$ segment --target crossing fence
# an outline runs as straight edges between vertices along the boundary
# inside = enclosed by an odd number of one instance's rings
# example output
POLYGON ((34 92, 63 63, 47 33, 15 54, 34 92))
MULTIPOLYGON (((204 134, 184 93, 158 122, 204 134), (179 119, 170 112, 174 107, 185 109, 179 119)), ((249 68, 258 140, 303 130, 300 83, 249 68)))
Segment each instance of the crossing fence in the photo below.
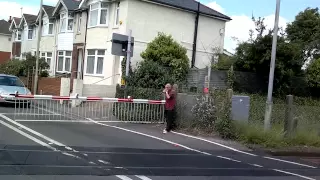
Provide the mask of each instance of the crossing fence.
POLYGON ((125 99, 117 98, 87 97, 73 96, 63 96, 41 95, 9 95, 5 96, 1 96, 3 101, 14 105, 13 119, 17 121, 44 121, 59 122, 57 121, 66 122, 89 122, 92 120, 99 122, 121 122, 144 123, 164 123, 164 108, 165 100, 159 100, 133 99, 129 98, 125 99))

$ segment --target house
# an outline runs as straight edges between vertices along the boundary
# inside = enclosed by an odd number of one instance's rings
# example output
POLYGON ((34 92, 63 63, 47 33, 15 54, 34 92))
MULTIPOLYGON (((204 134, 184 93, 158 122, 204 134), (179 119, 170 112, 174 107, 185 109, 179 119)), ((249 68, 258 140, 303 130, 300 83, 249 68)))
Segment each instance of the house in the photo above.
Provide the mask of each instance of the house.
POLYGON ((22 14, 21 20, 19 24, 19 28, 21 31, 21 55, 20 59, 25 59, 25 54, 28 53, 36 54, 37 36, 38 26, 37 28, 36 21, 37 17, 36 15, 26 14, 22 14))
POLYGON ((9 30, 12 34, 12 45, 11 54, 11 58, 19 58, 20 60, 21 54, 21 30, 19 26, 20 24, 21 18, 15 17, 14 17, 10 20, 11 22, 9 29, 9 30))
POLYGON ((188 50, 187 54, 193 67, 202 68, 206 67, 211 59, 213 53, 213 48, 218 48, 223 49, 224 43, 224 31, 226 22, 231 20, 229 17, 199 3, 193 0, 132 0, 110 1, 82 0, 79 9, 88 9, 88 24, 86 38, 84 72, 83 80, 84 84, 93 84, 95 83, 109 85, 119 83, 120 78, 117 74, 121 73, 120 62, 123 57, 111 56, 111 39, 113 33, 127 34, 128 30, 132 29, 132 34, 135 39, 134 50, 134 55, 132 59, 132 66, 141 60, 140 53, 146 49, 147 43, 151 42, 157 35, 160 31, 172 35, 174 39, 184 46, 188 50), (199 30, 195 39, 195 27, 199 30), (195 50, 194 41, 196 39, 197 48, 195 50), (198 23, 195 22, 198 16, 198 23))
POLYGON ((76 22, 75 19, 78 15, 78 13, 83 13, 77 11, 79 8, 80 1, 72 0, 74 1, 68 0, 59 0, 52 13, 53 17, 56 18, 56 22, 57 26, 55 34, 56 40, 56 52, 57 52, 56 56, 57 58, 55 70, 56 74, 67 74, 71 75, 78 72, 72 72, 72 66, 77 63, 72 63, 73 55, 73 50, 73 46, 74 40, 77 36, 77 33, 74 33, 74 30, 76 22))
MULTIPOLYGON (((51 6, 43 5, 42 9, 41 7, 42 13, 42 27, 41 34, 39 52, 40 50, 40 57, 45 59, 49 66, 48 72, 50 76, 54 76, 55 74, 55 64, 56 56, 55 39, 56 41, 55 35, 56 29, 57 27, 55 18, 53 16, 53 12, 55 7, 51 6)), ((36 22, 38 25, 39 21, 40 13, 39 12, 36 22)))
POLYGON ((0 20, 0 55, 0 64, 1 64, 10 59, 11 55, 12 41, 12 34, 9 30, 10 24, 8 21, 4 20, 0 20))

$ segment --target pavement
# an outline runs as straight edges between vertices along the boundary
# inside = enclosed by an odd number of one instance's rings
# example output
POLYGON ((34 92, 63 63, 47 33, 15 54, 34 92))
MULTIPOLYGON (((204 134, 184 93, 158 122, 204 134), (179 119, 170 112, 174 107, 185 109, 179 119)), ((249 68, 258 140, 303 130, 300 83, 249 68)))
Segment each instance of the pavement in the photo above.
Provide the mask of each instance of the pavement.
POLYGON ((92 120, 77 122, 67 120, 71 119, 66 116, 65 121, 56 121, 54 112, 46 111, 54 114, 49 116, 39 114, 39 110, 30 111, 20 115, 16 121, 15 108, 10 106, 0 106, 0 180, 23 180, 27 179, 42 180, 100 180, 104 179, 117 180, 207 180, 267 180, 271 179, 278 180, 295 180, 304 179, 311 180, 320 179, 320 171, 318 164, 295 157, 275 157, 248 149, 238 144, 216 139, 191 136, 177 132, 162 134, 163 125, 151 124, 141 124, 106 122, 99 122, 92 120), (30 121, 23 121, 24 117, 30 121))

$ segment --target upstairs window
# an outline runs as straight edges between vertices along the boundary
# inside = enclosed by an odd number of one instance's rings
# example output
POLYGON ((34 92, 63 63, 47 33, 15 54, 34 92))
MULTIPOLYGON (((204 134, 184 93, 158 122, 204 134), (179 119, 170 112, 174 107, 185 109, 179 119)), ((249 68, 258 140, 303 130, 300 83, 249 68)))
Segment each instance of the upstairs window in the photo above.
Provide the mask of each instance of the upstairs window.
POLYGON ((98 3, 91 4, 90 7, 89 18, 90 18, 89 22, 89 26, 107 26, 108 24, 108 20, 109 6, 107 2, 96 2, 98 3))
POLYGON ((34 36, 34 31, 33 27, 29 26, 28 27, 28 40, 32 40, 34 36))
POLYGON ((120 2, 118 2, 116 6, 116 9, 115 14, 116 12, 115 17, 115 25, 118 26, 119 26, 119 24, 120 20, 119 22, 120 17, 119 19, 120 13, 120 2))
POLYGON ((21 31, 18 31, 18 29, 15 33, 15 41, 21 41, 21 31))
POLYGON ((52 19, 49 20, 48 29, 48 35, 53 35, 54 24, 54 20, 52 19))
POLYGON ((81 25, 82 17, 82 13, 79 13, 78 19, 78 23, 77 32, 80 33, 81 31, 81 25))
POLYGON ((65 13, 61 13, 63 14, 60 14, 60 32, 65 32, 66 30, 66 28, 67 24, 66 26, 67 21, 66 23, 66 18, 67 18, 65 13))

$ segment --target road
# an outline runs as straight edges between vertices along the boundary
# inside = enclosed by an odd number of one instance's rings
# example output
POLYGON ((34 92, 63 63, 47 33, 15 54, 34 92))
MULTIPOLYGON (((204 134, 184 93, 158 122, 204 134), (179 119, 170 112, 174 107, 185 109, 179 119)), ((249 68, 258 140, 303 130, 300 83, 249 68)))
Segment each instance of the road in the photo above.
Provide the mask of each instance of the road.
POLYGON ((179 179, 186 180, 206 180, 210 179, 215 180, 266 180, 273 179, 277 180, 320 179, 320 170, 317 165, 294 158, 273 157, 256 152, 252 152, 238 145, 216 140, 199 138, 174 132, 166 134, 161 134, 161 127, 154 125, 115 123, 97 123, 89 121, 85 123, 65 122, 46 122, 32 121, 14 121, 14 108, 9 106, 0 106, 0 179, 21 180, 29 179, 64 180, 98 180, 102 179, 119 180, 175 180, 179 179))

